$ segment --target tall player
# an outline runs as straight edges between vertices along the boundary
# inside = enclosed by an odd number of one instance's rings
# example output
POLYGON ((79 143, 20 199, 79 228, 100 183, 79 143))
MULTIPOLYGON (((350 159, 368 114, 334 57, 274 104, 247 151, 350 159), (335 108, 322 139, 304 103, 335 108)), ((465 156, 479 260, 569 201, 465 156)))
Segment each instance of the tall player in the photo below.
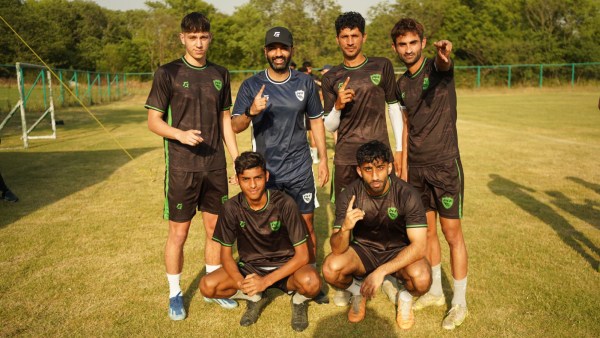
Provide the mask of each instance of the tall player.
POLYGON ((420 191, 422 200, 427 213, 428 233, 428 258, 432 266, 433 283, 429 292, 416 301, 415 310, 432 305, 444 306, 445 300, 441 284, 441 251, 437 231, 436 218, 438 213, 442 230, 450 248, 451 268, 454 281, 454 294, 451 308, 441 324, 446 329, 451 330, 460 325, 468 314, 466 296, 468 260, 461 224, 464 189, 464 177, 458 145, 456 124, 457 114, 453 63, 450 57, 452 43, 446 39, 434 43, 438 54, 432 59, 425 58, 422 53, 426 45, 423 25, 411 18, 404 18, 397 22, 391 32, 392 46, 408 70, 398 79, 398 85, 404 103, 407 108, 410 125, 408 132, 408 182, 420 191))
MULTIPOLYGON (((310 246, 311 262, 315 262, 317 240, 314 229, 314 215, 316 191, 312 169, 312 162, 304 125, 305 115, 308 117, 320 158, 327 159, 325 133, 322 116, 323 111, 316 85, 310 76, 289 68, 293 53, 293 37, 290 31, 283 27, 275 27, 266 31, 264 53, 269 65, 267 69, 249 78, 243 82, 238 92, 232 116, 233 130, 238 133, 248 128, 252 122, 254 149, 265 157, 267 162, 267 169, 270 173, 266 188, 284 191, 294 198, 307 225, 311 241, 310 246)), ((322 160, 318 165, 318 174, 319 186, 323 186, 328 182, 329 176, 327 160, 322 160)), ((328 302, 324 294, 320 294, 315 300, 319 302, 328 302)))
MULTIPOLYGON (((337 131, 337 141, 335 149, 332 202, 347 185, 359 178, 356 169, 356 152, 359 146, 371 140, 378 140, 389 146, 388 132, 385 113, 387 104, 396 146, 393 158, 396 176, 401 177, 402 163, 402 132, 406 122, 403 118, 396 91, 395 77, 391 61, 380 57, 366 57, 362 52, 362 46, 366 41, 365 20, 358 12, 348 12, 339 16, 335 21, 336 40, 343 54, 343 63, 332 68, 322 77, 322 89, 324 102, 325 124, 328 131, 333 132, 337 131)), ((349 293, 337 292, 334 298, 336 305, 343 306, 347 304, 349 299, 349 293)), ((395 300, 397 291, 388 280, 382 288, 391 300, 395 300)))
POLYGON ((356 155, 358 165, 355 170, 361 178, 348 185, 336 200, 336 217, 334 225, 334 232, 330 239, 332 252, 325 260, 323 267, 324 276, 327 282, 341 289, 345 289, 352 293, 352 305, 348 313, 348 321, 359 322, 365 318, 367 298, 371 298, 384 281, 385 276, 393 275, 404 280, 405 289, 400 294, 397 315, 397 324, 403 329, 410 329, 414 323, 412 308, 413 295, 418 296, 423 294, 428 290, 431 283, 430 267, 425 258, 427 229, 425 214, 418 192, 407 183, 391 175, 392 165, 388 160, 391 156, 389 148, 380 141, 372 141, 361 146, 356 155))
MULTIPOLYGON (((192 219, 197 209, 201 211, 206 234, 205 249, 206 272, 210 273, 220 267, 220 246, 211 240, 221 205, 228 197, 228 185, 223 140, 232 158, 236 158, 238 153, 235 135, 231 127, 230 109, 231 103, 230 78, 227 70, 207 60, 207 53, 212 39, 209 20, 201 13, 194 12, 185 16, 181 23, 180 41, 185 47, 185 55, 179 59, 159 67, 155 74, 152 88, 145 106, 148 110, 148 126, 151 131, 164 138, 166 169, 164 218, 169 220, 169 230, 165 250, 165 264, 170 290, 169 315, 172 320, 183 320, 186 316, 181 292, 180 281, 184 258, 183 250, 192 219)), ((207 299, 227 308, 237 307, 237 302, 227 299, 207 299)))

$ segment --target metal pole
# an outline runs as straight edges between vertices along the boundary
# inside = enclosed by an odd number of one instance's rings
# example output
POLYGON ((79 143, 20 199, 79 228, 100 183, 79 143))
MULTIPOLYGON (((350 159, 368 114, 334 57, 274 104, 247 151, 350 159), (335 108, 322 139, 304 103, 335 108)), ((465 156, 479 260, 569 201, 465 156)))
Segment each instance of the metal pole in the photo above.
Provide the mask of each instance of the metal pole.
POLYGON ((572 68, 571 75, 571 84, 573 88, 575 84, 575 63, 572 63, 571 68, 572 68))
POLYGON ((539 87, 542 88, 543 86, 543 64, 540 64, 539 77, 539 87))
POLYGON ((508 87, 510 90, 511 86, 512 69, 512 65, 508 65, 508 87))

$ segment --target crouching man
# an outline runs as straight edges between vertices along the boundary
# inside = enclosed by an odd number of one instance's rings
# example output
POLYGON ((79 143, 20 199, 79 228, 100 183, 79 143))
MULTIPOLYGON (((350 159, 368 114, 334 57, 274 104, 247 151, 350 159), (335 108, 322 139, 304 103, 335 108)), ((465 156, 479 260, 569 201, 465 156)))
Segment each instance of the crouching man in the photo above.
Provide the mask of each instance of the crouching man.
POLYGON ((372 141, 361 146, 357 151, 357 171, 360 178, 349 185, 336 200, 336 217, 330 241, 332 252, 323 262, 323 274, 326 281, 337 288, 345 289, 352 294, 351 305, 348 315, 348 320, 354 323, 362 321, 365 316, 367 299, 372 298, 387 275, 391 275, 403 282, 404 288, 399 294, 397 313, 397 322, 401 329, 410 329, 414 323, 412 304, 413 296, 418 296, 428 291, 431 283, 431 267, 425 258, 427 229, 426 219, 420 196, 417 191, 405 182, 391 175, 390 150, 386 145, 378 141, 372 141))
POLYGON ((292 318, 291 325, 294 330, 303 331, 308 325, 308 300, 317 295, 321 287, 321 280, 315 268, 309 264, 308 237, 307 227, 302 219, 295 201, 283 192, 264 188, 270 175, 267 171, 264 158, 257 152, 244 152, 235 161, 236 174, 242 192, 225 202, 219 215, 213 239, 221 244, 222 267, 202 278, 200 288, 203 295, 210 298, 220 298, 247 299, 247 308, 240 321, 240 325, 249 326, 257 321, 268 300, 264 291, 268 288, 277 288, 291 295, 292 318), (235 262, 232 253, 232 247, 236 240, 239 262, 235 262))

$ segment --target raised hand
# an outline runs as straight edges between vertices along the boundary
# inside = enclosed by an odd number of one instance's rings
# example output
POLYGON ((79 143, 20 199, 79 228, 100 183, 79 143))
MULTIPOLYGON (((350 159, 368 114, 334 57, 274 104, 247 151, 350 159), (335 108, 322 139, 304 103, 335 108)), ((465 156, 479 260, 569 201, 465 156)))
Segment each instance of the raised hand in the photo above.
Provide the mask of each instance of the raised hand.
POLYGON ((349 203, 347 210, 345 219, 342 225, 342 230, 349 230, 353 229, 358 221, 364 219, 365 212, 359 208, 355 208, 353 207, 355 200, 355 195, 353 195, 349 203))
POLYGON ((346 103, 353 101, 355 95, 355 91, 353 89, 347 88, 349 89, 346 88, 350 80, 350 77, 347 77, 345 81, 339 89, 338 91, 338 95, 335 104, 335 109, 340 110, 341 110, 345 107, 346 103))
POLYGON ((263 94, 265 87, 264 83, 261 88, 255 97, 249 112, 251 116, 252 115, 255 116, 261 113, 266 107, 268 99, 268 97, 264 97, 263 94))
POLYGON ((442 40, 435 42, 434 45, 436 48, 438 57, 446 63, 450 62, 449 61, 450 54, 452 50, 452 43, 448 40, 442 40))

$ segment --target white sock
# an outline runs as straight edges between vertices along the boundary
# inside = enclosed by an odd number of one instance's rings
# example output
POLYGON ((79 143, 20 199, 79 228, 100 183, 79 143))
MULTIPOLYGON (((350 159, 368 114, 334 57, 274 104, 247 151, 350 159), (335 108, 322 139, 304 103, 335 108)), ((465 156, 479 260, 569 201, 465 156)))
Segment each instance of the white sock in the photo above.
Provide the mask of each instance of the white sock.
POLYGON ((296 292, 292 298, 293 305, 294 304, 301 304, 311 298, 309 298, 305 297, 305 296, 296 292))
POLYGON ((182 292, 180 285, 181 272, 180 274, 168 274, 167 272, 167 277, 169 285, 170 292, 169 293, 169 298, 175 297, 178 294, 182 292))
POLYGON ((405 289, 400 292, 400 299, 404 302, 412 302, 413 298, 413 296, 405 289))
POLYGON ((410 315, 410 311, 412 307, 412 302, 413 298, 411 294, 405 289, 400 292, 400 293, 399 297, 402 302, 401 303, 402 306, 400 310, 402 311, 402 316, 406 318, 410 315))
POLYGON ((248 300, 254 302, 258 302, 262 297, 262 293, 258 293, 253 296, 249 296, 241 291, 242 290, 238 290, 233 296, 229 297, 231 299, 243 299, 248 300))
POLYGON ((458 304, 467 307, 466 300, 467 278, 466 276, 465 278, 461 280, 457 280, 453 279, 454 283, 454 295, 452 301, 452 305, 454 305, 458 304))
POLYGON ((441 263, 435 266, 432 266, 432 282, 430 290, 428 291, 431 295, 436 296, 441 296, 443 293, 442 285, 441 280, 441 263))
POLYGON ((218 269, 223 265, 210 265, 206 264, 205 269, 206 267, 206 274, 208 274, 218 269))
POLYGON ((352 295, 356 296, 360 295, 360 290, 362 283, 362 281, 358 281, 357 279, 353 278, 351 285, 345 290, 349 291, 352 295))

